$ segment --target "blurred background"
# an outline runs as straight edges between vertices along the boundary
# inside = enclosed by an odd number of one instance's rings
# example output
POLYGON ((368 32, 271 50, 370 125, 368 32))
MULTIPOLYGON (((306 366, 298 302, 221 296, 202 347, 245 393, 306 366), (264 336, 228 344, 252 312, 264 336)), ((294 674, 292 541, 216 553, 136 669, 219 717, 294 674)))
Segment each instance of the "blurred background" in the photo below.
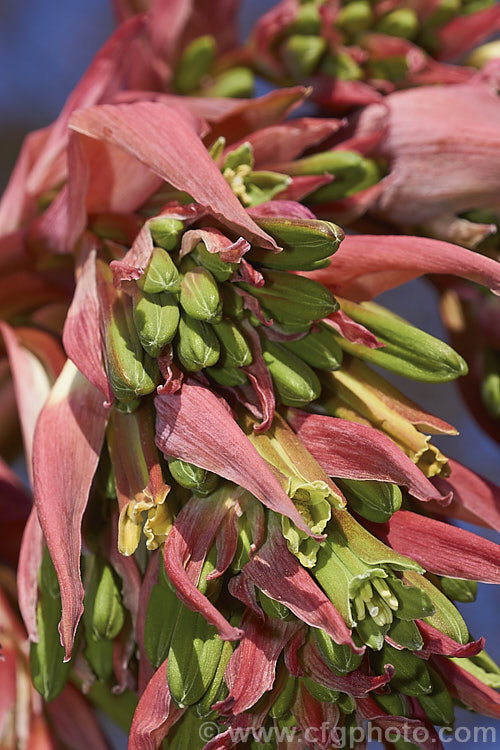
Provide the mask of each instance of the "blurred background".
MULTIPOLYGON (((110 0, 0 0, 0 193, 4 188, 26 132, 48 125, 57 115, 68 95, 90 62, 93 56, 115 27, 110 0)), ((443 451, 500 485, 500 448, 478 427, 461 402, 457 387, 453 384, 433 385, 417 383, 393 376, 394 382, 410 397, 427 409, 456 426, 460 433, 459 437, 432 439, 443 451)), ((378 301, 433 335, 445 338, 438 316, 435 291, 423 281, 415 281, 380 297, 378 301)), ((474 638, 486 635, 488 651, 496 660, 500 661, 500 589, 481 584, 475 605, 460 605, 474 638)), ((273 4, 272 0, 247 0, 242 3, 240 22, 241 36, 245 37, 256 19, 273 4)), ((495 726, 498 741, 481 743, 480 747, 487 750, 500 746, 500 723, 459 710, 456 726, 483 727, 495 726)), ((126 748, 126 737, 103 719, 116 749, 126 748)), ((452 750, 473 745, 472 739, 464 744, 465 734, 445 744, 452 750)), ((498 542, 498 536, 470 526, 473 530, 498 542)), ((371 743, 370 747, 376 750, 378 743, 371 743)))

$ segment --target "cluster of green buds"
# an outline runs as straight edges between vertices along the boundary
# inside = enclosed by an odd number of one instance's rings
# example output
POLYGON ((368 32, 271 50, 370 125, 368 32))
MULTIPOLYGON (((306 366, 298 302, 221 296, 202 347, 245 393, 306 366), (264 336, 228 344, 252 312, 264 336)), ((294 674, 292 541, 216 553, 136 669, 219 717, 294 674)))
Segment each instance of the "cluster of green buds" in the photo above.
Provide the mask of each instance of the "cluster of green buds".
POLYGON ((175 93, 183 95, 225 98, 231 97, 240 98, 250 98, 254 92, 254 75, 250 68, 243 65, 231 66, 224 62, 223 57, 219 57, 216 39, 211 35, 204 35, 194 39, 183 50, 175 66, 172 82, 172 87, 175 93))
POLYGON ((318 76, 350 81, 379 80, 395 82, 403 80, 410 71, 405 49, 388 46, 386 51, 381 53, 382 45, 373 43, 372 34, 381 35, 410 42, 432 55, 438 53, 440 46, 439 31, 455 18, 472 14, 494 5, 494 0, 443 0, 436 5, 432 13, 419 13, 418 4, 400 3, 396 7, 376 0, 342 0, 337 11, 325 6, 326 13, 322 15, 322 5, 328 6, 324 0, 303 0, 293 19, 280 23, 278 14, 274 29, 266 16, 259 22, 251 40, 255 68, 258 73, 284 85, 299 81, 308 81, 318 76))

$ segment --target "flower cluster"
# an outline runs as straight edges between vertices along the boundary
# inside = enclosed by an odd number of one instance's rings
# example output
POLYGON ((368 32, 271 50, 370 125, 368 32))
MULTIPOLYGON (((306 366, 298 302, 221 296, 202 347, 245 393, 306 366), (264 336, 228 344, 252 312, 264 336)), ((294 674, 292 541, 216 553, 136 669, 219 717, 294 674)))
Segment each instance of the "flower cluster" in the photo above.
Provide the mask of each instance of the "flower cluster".
MULTIPOLYGON (((40 727, 71 747, 106 747, 80 691, 129 731, 129 750, 161 747, 226 748, 239 746, 235 729, 293 728, 309 742, 311 727, 329 728, 311 748, 330 748, 335 737, 368 721, 383 728, 400 727, 415 747, 440 748, 436 725, 453 726, 455 704, 495 717, 500 716, 500 672, 453 603, 475 601, 477 582, 500 583, 500 547, 452 524, 454 518, 500 530, 500 489, 442 453, 431 436, 456 434, 454 427, 412 401, 384 377, 383 371, 434 384, 475 375, 475 326, 493 332, 477 311, 500 295, 500 268, 492 252, 475 253, 450 232, 434 237, 449 218, 468 228, 474 217, 457 214, 492 205, 494 179, 484 188, 487 157, 466 158, 472 176, 450 197, 451 176, 440 161, 434 172, 417 173, 432 129, 417 125, 420 141, 404 134, 424 108, 410 98, 442 96, 440 88, 390 93, 370 83, 394 65, 369 45, 418 42, 428 51, 425 66, 449 97, 468 94, 489 99, 485 122, 493 127, 497 99, 485 86, 451 85, 452 70, 428 56, 450 54, 450 28, 477 22, 477 43, 495 6, 464 15, 460 5, 283 2, 260 21, 248 50, 238 50, 232 0, 213 3, 157 0, 143 16, 131 1, 116 0, 121 25, 97 56, 53 125, 28 136, 0 206, 1 330, 4 343, 2 393, 6 414, 18 413, 34 501, 32 508, 7 464, 2 464, 5 565, 17 566, 17 597, 31 647, 28 667, 26 636, 0 583, 0 623, 9 676, 8 701, 0 706, 0 741, 14 750, 40 727), (444 286, 443 308, 462 354, 373 301, 379 293, 428 273, 444 286), (349 121, 300 115, 310 91, 297 84, 254 99, 230 97, 250 93, 250 67, 286 85, 307 79, 319 104, 317 75, 352 82, 372 95, 349 121), (381 220, 434 235, 381 234, 381 220), (218 730, 206 744, 201 727, 208 718, 218 730), (64 724, 63 716, 76 710, 81 732, 64 724), (365 72, 345 77, 340 67, 365 72), (449 204, 435 197, 441 185, 449 204)), ((15 426, 0 434, 2 455, 10 459, 15 426)), ((420 83, 414 71, 398 71, 400 86, 420 83)))

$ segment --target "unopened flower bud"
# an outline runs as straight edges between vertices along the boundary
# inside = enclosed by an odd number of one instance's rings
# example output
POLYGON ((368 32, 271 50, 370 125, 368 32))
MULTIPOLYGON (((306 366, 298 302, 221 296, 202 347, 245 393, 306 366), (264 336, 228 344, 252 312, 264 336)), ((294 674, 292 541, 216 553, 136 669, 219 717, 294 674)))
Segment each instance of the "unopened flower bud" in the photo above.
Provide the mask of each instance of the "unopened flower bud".
POLYGON ((159 247, 155 247, 152 254, 150 262, 144 274, 137 282, 138 287, 144 292, 150 294, 157 294, 166 291, 174 293, 180 291, 180 278, 178 270, 171 257, 166 251, 159 247))
POLYGON ((232 368, 236 368, 248 366, 252 363, 252 354, 249 346, 243 334, 235 322, 225 319, 213 326, 221 345, 220 365, 224 367, 226 365, 232 368))
POLYGON ((382 523, 388 521, 395 512, 401 507, 402 499, 402 493, 398 486, 394 484, 372 480, 338 479, 337 483, 346 496, 350 508, 363 517, 371 521, 382 523))
POLYGON ((143 347, 151 357, 158 357, 166 345, 172 341, 176 333, 180 317, 179 307, 173 295, 167 292, 163 292, 155 295, 138 292, 134 298, 133 316, 136 329, 143 347))
POLYGON ((238 268, 238 264, 226 262, 221 260, 219 253, 212 253, 208 251, 203 243, 199 243, 190 255, 194 262, 199 266, 203 267, 210 272, 215 279, 219 282, 223 282, 229 279, 238 268))
POLYGON ((174 86, 177 92, 181 94, 188 94, 194 91, 200 87, 202 79, 209 71, 216 57, 217 47, 214 37, 210 35, 205 35, 194 39, 185 49, 176 67, 174 75, 174 86))
POLYGON ((404 694, 417 697, 428 694, 432 692, 432 682, 425 661, 411 652, 406 650, 398 650, 386 643, 380 651, 371 653, 371 661, 374 667, 382 674, 385 664, 392 664, 395 670, 395 674, 391 681, 394 686, 404 694))
POLYGON ((184 229, 184 225, 182 221, 172 218, 159 216, 149 221, 148 226, 154 243, 165 250, 170 251, 177 247, 182 233, 184 229))
POLYGON ((92 636, 96 640, 113 640, 118 634, 123 626, 124 620, 124 610, 118 585, 110 565, 101 560, 95 560, 88 589, 86 606, 91 609, 88 620, 92 636))
POLYGON ((338 304, 330 291, 320 284, 308 278, 280 271, 268 270, 263 272, 265 279, 265 285, 258 288, 242 282, 241 287, 256 297, 265 308, 273 319, 286 331, 306 331, 313 322, 328 316, 338 308, 338 304))
POLYGON ((206 470, 177 458, 171 457, 168 460, 168 466, 172 476, 178 484, 203 496, 209 494, 215 489, 218 483, 218 476, 206 470))
POLYGON ((353 343, 336 334, 338 343, 344 350, 362 359, 373 363, 405 377, 426 382, 447 382, 467 373, 467 365, 461 356, 445 343, 413 326, 403 319, 375 303, 367 302, 359 304, 345 300, 342 304, 342 309, 355 321, 365 326, 385 345, 374 349, 353 343))
POLYGON ((242 386, 248 383, 247 375, 241 369, 234 367, 217 365, 213 367, 209 367, 205 369, 205 374, 209 375, 215 382, 224 387, 237 387, 242 386))
POLYGON ((218 362, 220 354, 220 344, 212 326, 200 320, 196 320, 181 312, 176 345, 176 353, 180 363, 186 371, 197 371, 214 365, 218 362))
POLYGON ((364 31, 370 28, 373 22, 373 15, 370 4, 367 0, 355 0, 341 7, 336 20, 336 25, 343 30, 352 34, 356 34, 364 31))
POLYGON ((299 407, 304 406, 317 398, 321 391, 321 385, 314 371, 303 361, 283 347, 263 338, 262 343, 263 357, 271 375, 279 400, 285 405, 299 407))
POLYGON ((185 312, 193 319, 209 322, 219 322, 222 312, 222 304, 217 283, 212 274, 207 269, 200 266, 195 266, 184 274, 181 284, 180 303, 185 312))
POLYGON ((337 674, 345 675, 357 669, 362 660, 363 655, 354 653, 348 645, 336 643, 325 631, 315 628, 312 632, 319 650, 324 660, 330 668, 337 674))
POLYGON ((252 71, 247 67, 236 66, 222 72, 215 76, 210 84, 202 88, 201 95, 213 98, 250 98, 254 95, 255 80, 252 71))
POLYGON ((344 237, 344 231, 336 224, 327 221, 295 218, 256 217, 255 221, 265 232, 272 236, 283 249, 281 253, 276 253, 258 248, 252 248, 248 255, 249 260, 259 263, 269 268, 281 270, 310 270, 317 267, 317 262, 328 258, 335 253, 344 237))
POLYGON ((378 21, 375 27, 377 32, 405 39, 413 39, 417 33, 419 28, 418 16, 414 10, 410 8, 399 8, 386 14, 378 21))
POLYGON ((440 577, 440 586, 447 597, 453 600, 465 603, 472 602, 476 600, 478 585, 476 581, 475 581, 444 577, 440 577))
POLYGON ((311 76, 315 71, 327 47, 327 43, 324 38, 316 35, 300 35, 296 34, 286 38, 280 47, 280 55, 287 69, 293 78, 300 79, 311 76))
POLYGON ((145 353, 134 324, 131 298, 123 292, 116 291, 112 285, 110 268, 102 264, 99 268, 101 277, 99 287, 102 304, 107 369, 109 381, 117 399, 126 402, 133 402, 137 397, 151 393, 160 382, 160 374, 156 362, 145 353))
POLYGON ((482 400, 489 414, 495 419, 500 418, 500 352, 492 350, 486 350, 484 356, 484 367, 481 388, 481 394, 482 400))
POLYGON ((300 358, 312 367, 322 370, 330 371, 339 369, 341 365, 343 357, 342 350, 338 344, 331 328, 323 323, 318 323, 318 330, 308 334, 302 338, 294 341, 289 341, 283 342, 283 346, 300 358))

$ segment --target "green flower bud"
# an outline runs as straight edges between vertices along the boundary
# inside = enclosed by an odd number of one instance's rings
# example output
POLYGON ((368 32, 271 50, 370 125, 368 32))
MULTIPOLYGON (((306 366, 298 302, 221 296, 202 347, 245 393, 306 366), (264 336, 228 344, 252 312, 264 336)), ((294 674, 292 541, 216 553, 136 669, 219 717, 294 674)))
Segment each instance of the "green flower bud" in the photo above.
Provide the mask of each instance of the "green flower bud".
POLYGON ((340 695, 339 691, 336 691, 320 684, 308 677, 301 677, 301 681, 307 690, 312 696, 312 697, 321 702, 332 703, 336 703, 340 695))
MULTIPOLYGON (((211 707, 214 703, 224 699, 229 694, 224 679, 225 671, 230 658, 233 652, 234 644, 229 641, 224 641, 218 665, 211 683, 208 689, 204 695, 192 708, 194 714, 200 718, 207 718, 214 713, 211 707)), ((230 621, 233 624, 238 624, 239 618, 232 617, 230 621)), ((183 745, 182 750, 187 747, 183 745)))
POLYGON ((323 186, 319 188, 313 193, 308 196, 308 203, 315 204, 326 203, 349 197, 378 183, 382 176, 381 170, 376 162, 372 159, 360 157, 359 166, 360 171, 357 178, 354 169, 350 174, 346 171, 341 175, 335 175, 335 180, 329 184, 323 186))
POLYGON ((217 283, 213 276, 207 269, 200 266, 196 266, 184 274, 181 284, 180 303, 185 312, 192 318, 208 322, 217 322, 221 319, 222 311, 222 304, 217 283))
POLYGON ((434 606, 435 611, 434 614, 424 617, 425 621, 457 642, 461 644, 469 643, 469 633, 466 625, 462 617, 456 608, 444 594, 427 578, 414 571, 405 571, 404 578, 427 595, 434 606))
POLYGON ((356 34, 365 31, 371 27, 374 19, 370 4, 367 0, 354 0, 341 8, 336 20, 336 26, 349 33, 356 34))
POLYGON ((169 732, 168 739, 168 750, 186 750, 187 747, 190 750, 202 750, 206 741, 201 739, 204 735, 204 724, 193 710, 188 710, 183 713, 181 720, 176 722, 169 732))
POLYGON ((167 668, 167 681, 173 700, 180 709, 198 702, 208 689, 215 675, 222 651, 223 642, 218 635, 215 627, 208 624, 204 617, 182 605, 179 613, 169 649, 167 668))
POLYGON ((433 687, 430 675, 424 660, 409 651, 405 650, 400 651, 387 644, 378 652, 374 652, 370 654, 370 660, 374 668, 382 674, 385 664, 392 664, 395 670, 395 674, 391 681, 392 685, 401 692, 407 695, 418 697, 428 694, 432 692, 433 687))
MULTIPOLYGON (((459 14, 461 10, 461 0, 441 0, 438 6, 429 18, 424 21, 422 25, 425 30, 430 29, 436 29, 447 23, 459 14)), ((475 65, 468 58, 464 64, 470 65, 468 64, 475 65)))
POLYGON ((360 515, 368 520, 379 523, 383 523, 390 519, 393 514, 400 509, 402 502, 402 493, 398 486, 390 483, 370 480, 339 479, 335 481, 345 494, 350 508, 360 515))
POLYGON ((323 55, 327 48, 327 41, 322 37, 314 35, 291 35, 284 40, 280 47, 280 54, 283 62, 292 77, 299 80, 310 76, 314 73, 323 55))
MULTIPOLYGON (((475 48, 467 57, 465 61, 465 65, 470 65, 479 69, 480 69, 485 65, 492 60, 498 59, 500 56, 500 40, 497 39, 475 48)), ((459 4, 459 0, 454 1, 459 4)), ((453 0, 448 1, 453 2, 453 0)))
POLYGON ((109 680, 113 673, 113 641, 109 640, 104 640, 98 641, 94 639, 86 634, 86 643, 84 651, 85 657, 96 676, 98 680, 103 681, 109 680))
POLYGON ((419 695, 419 702, 431 723, 437 725, 451 727, 455 721, 453 700, 444 682, 438 673, 429 666, 428 671, 431 678, 432 686, 432 692, 428 695, 419 695))
POLYGON ((208 149, 210 156, 216 163, 222 155, 223 152, 226 145, 226 138, 223 136, 218 136, 208 149))
POLYGON ((120 591, 114 573, 109 565, 100 561, 95 561, 90 584, 88 590, 87 605, 90 609, 89 623, 91 636, 96 640, 113 640, 122 629, 124 621, 124 610, 121 600, 120 591))
POLYGON ((235 287, 232 283, 224 284, 221 288, 223 303, 223 310, 224 316, 237 320, 243 319, 245 315, 243 300, 242 296, 235 291, 235 287))
POLYGON ((274 619, 287 620, 293 619, 293 616, 288 607, 280 602, 269 598, 263 591, 259 590, 258 593, 259 602, 265 614, 274 619))
POLYGON ((137 282, 138 287, 144 292, 150 294, 156 294, 167 291, 170 292, 176 292, 180 291, 180 278, 178 270, 171 257, 166 251, 159 247, 155 247, 146 271, 143 275, 137 282))
POLYGON ((34 687, 46 701, 50 701, 57 697, 63 690, 68 680, 71 662, 64 663, 64 650, 60 642, 58 627, 62 611, 60 597, 55 598, 43 592, 37 607, 37 621, 38 641, 30 644, 30 672, 34 687))
POLYGON ((242 386, 248 383, 247 375, 240 369, 233 367, 231 367, 227 366, 218 366, 205 368, 205 374, 209 375, 215 382, 224 387, 237 387, 242 386))
POLYGON ((345 675, 355 670, 361 663, 363 656, 360 654, 353 653, 349 646, 345 644, 338 644, 328 635, 323 630, 317 629, 313 629, 313 633, 314 639, 323 659, 333 672, 340 675, 345 675))
POLYGON ((353 698, 349 694, 341 692, 338 698, 337 703, 342 713, 347 714, 345 715, 351 714, 355 711, 356 705, 353 698))
POLYGON ((216 364, 220 354, 220 344, 211 326, 203 321, 195 320, 181 312, 176 347, 176 354, 183 368, 188 371, 197 371, 216 364))
POLYGON ((181 220, 160 216, 150 220, 148 225, 154 244, 168 251, 175 249, 178 245, 181 235, 184 230, 184 225, 181 220))
POLYGON ((105 345, 108 376, 114 393, 117 399, 126 402, 132 402, 139 396, 146 395, 154 391, 160 380, 160 375, 157 365, 144 351, 134 324, 132 306, 132 302, 129 296, 121 292, 112 291, 108 300, 111 304, 103 306, 105 325, 105 345))
POLYGON ((449 598, 453 600, 465 603, 472 602, 476 600, 478 584, 474 581, 459 579, 444 577, 440 577, 440 585, 445 595, 449 598))
POLYGON ((315 373, 306 363, 279 345, 264 339, 262 343, 263 350, 262 355, 271 375, 274 387, 281 403, 285 405, 299 407, 304 406, 317 398, 321 391, 321 386, 315 373))
POLYGON ((302 34, 306 35, 319 34, 321 29, 321 20, 318 8, 314 3, 307 3, 300 6, 295 19, 288 29, 293 34, 302 34))
POLYGON ((410 8, 399 8, 388 13, 377 22, 375 29, 377 32, 397 37, 412 40, 416 35, 419 28, 418 16, 414 10, 410 8))
POLYGON ((283 249, 281 253, 276 253, 258 248, 252 248, 248 255, 249 260, 277 270, 311 270, 313 265, 328 258, 335 253, 344 237, 343 230, 334 223, 319 220, 266 217, 256 218, 256 223, 267 233, 272 236, 283 249))
POLYGON ((337 52, 337 54, 327 53, 323 59, 318 72, 343 80, 361 80, 363 77, 363 70, 355 61, 348 52, 337 52))
POLYGON ((48 548, 45 547, 43 552, 42 561, 40 569, 40 588, 43 593, 53 598, 60 598, 60 591, 57 576, 48 548))
POLYGON ((243 334, 235 322, 225 319, 213 326, 221 345, 220 365, 235 368, 244 367, 250 365, 253 360, 250 348, 243 334))
POLYGON ((209 71, 215 60, 217 49, 216 40, 210 35, 205 35, 194 39, 185 49, 176 67, 173 81, 176 91, 181 94, 189 94, 200 87, 202 79, 209 71))
POLYGON ((408 705, 404 696, 397 692, 394 691, 388 694, 379 694, 373 693, 373 697, 377 704, 387 713, 394 716, 408 717, 408 705))
POLYGON ((400 646, 411 651, 418 651, 422 649, 423 645, 423 640, 418 628, 412 620, 395 619, 389 629, 388 634, 392 640, 400 646))
POLYGON ((268 313, 286 332, 307 331, 312 323, 329 315, 338 309, 338 304, 329 290, 319 283, 308 278, 281 271, 265 270, 263 274, 265 278, 265 285, 258 288, 242 282, 240 286, 257 298, 268 313))
POLYGON ((269 712, 269 716, 274 719, 278 719, 284 717, 288 712, 295 699, 299 683, 297 679, 293 675, 289 675, 287 679, 284 687, 273 704, 269 712))
POLYGON ((175 481, 182 486, 195 492, 203 495, 210 494, 216 487, 218 483, 218 477, 211 472, 177 458, 168 457, 168 466, 171 474, 175 481))
POLYGON ((144 644, 147 656, 152 666, 156 669, 161 665, 167 656, 178 616, 182 606, 174 591, 169 587, 155 584, 152 588, 147 608, 144 632, 144 644))
POLYGON ((345 300, 342 304, 342 308, 351 318, 365 326, 383 343, 384 347, 374 349, 353 343, 335 333, 338 343, 344 350, 355 356, 403 376, 425 382, 447 382, 467 373, 467 365, 461 356, 445 343, 413 326, 403 319, 375 303, 367 302, 359 304, 345 300))
POLYGON ((211 273, 214 278, 219 282, 227 281, 238 268, 238 263, 233 263, 225 262, 221 260, 219 253, 212 253, 208 251, 203 243, 199 243, 190 255, 196 265, 201 266, 211 273))
POLYGON ((245 67, 236 66, 220 73, 212 79, 212 82, 204 87, 200 93, 201 95, 213 98, 251 98, 254 94, 255 81, 253 73, 250 69, 245 67))
POLYGON ((287 341, 283 342, 283 346, 312 367, 322 370, 331 371, 339 369, 341 365, 343 356, 342 351, 333 334, 330 327, 320 322, 318 330, 308 334, 304 337, 295 341, 287 341))
POLYGON ((151 357, 158 357, 166 345, 172 341, 178 328, 180 313, 178 305, 173 295, 166 292, 154 295, 138 292, 134 297, 133 317, 136 329, 143 347, 151 357))
POLYGON ((500 352, 489 349, 484 353, 484 368, 481 386, 481 395, 483 403, 491 417, 497 420, 500 416, 500 352))

